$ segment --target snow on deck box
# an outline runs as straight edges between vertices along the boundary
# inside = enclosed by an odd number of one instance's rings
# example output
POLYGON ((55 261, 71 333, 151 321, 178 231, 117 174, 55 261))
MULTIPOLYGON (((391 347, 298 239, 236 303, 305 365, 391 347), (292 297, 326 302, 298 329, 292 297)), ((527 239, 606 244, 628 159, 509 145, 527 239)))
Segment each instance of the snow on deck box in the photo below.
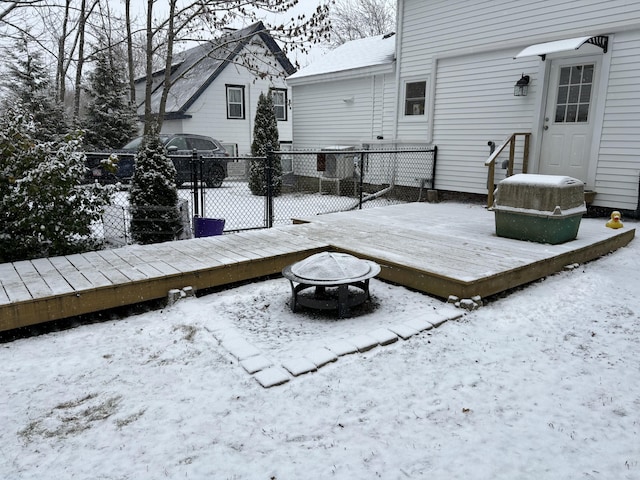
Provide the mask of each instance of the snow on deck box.
POLYGON ((529 174, 516 174, 498 183, 494 205, 496 232, 498 236, 541 243, 557 244, 566 242, 576 238, 582 216, 586 211, 584 196, 584 184, 575 178, 564 176, 529 174))

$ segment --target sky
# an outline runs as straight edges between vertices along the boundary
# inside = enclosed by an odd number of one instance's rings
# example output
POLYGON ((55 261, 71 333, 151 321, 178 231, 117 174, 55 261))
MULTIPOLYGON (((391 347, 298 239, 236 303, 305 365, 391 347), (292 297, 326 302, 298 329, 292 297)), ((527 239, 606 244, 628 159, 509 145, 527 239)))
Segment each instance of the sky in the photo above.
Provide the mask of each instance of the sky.
MULTIPOLYGON (((548 480, 563 479, 634 480, 640 478, 640 294, 640 241, 634 238, 629 245, 592 262, 570 268, 487 301, 480 309, 469 312, 432 297, 375 279, 371 280, 372 301, 353 311, 352 317, 339 320, 330 312, 290 311, 288 281, 282 278, 259 281, 194 298, 187 297, 166 308, 110 316, 101 322, 0 344, 0 478, 14 480, 57 478, 116 480, 149 478, 194 479, 401 479, 548 480), (266 371, 286 376, 286 383, 266 388, 259 381, 266 371), (376 344, 395 330, 405 334, 386 346, 376 344), (307 366, 311 358, 320 365, 301 375, 290 374, 307 366)), ((461 207, 441 202, 453 220, 461 207)), ((623 218, 624 228, 638 228, 638 221, 623 218)), ((582 219, 604 228, 605 219, 582 219)))

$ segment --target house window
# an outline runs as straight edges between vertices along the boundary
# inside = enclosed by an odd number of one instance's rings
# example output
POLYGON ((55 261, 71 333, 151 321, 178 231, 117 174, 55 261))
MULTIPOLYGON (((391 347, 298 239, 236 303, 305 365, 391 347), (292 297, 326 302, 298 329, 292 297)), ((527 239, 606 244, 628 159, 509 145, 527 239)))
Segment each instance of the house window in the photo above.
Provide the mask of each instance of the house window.
POLYGON ((271 92, 276 118, 279 121, 287 121, 287 91, 284 89, 272 89, 271 92))
POLYGON ((426 85, 426 81, 418 81, 414 82, 407 82, 405 85, 405 116, 410 116, 425 115, 426 85))
POLYGON ((227 93, 227 119, 245 119, 244 94, 244 86, 231 85, 227 85, 226 89, 227 93))

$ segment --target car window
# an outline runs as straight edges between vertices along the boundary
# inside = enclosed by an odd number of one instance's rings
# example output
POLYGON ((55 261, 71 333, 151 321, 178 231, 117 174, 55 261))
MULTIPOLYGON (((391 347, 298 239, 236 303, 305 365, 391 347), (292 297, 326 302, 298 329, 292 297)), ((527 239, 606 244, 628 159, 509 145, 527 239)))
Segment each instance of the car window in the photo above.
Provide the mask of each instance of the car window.
POLYGON ((133 140, 122 147, 123 150, 138 150, 142 142, 143 137, 138 137, 133 140))
POLYGON ((177 147, 178 150, 189 150, 187 143, 186 138, 182 137, 175 137, 168 141, 165 145, 167 149, 171 147, 177 147))
POLYGON ((207 139, 201 138, 191 138, 190 140, 192 148, 199 150, 217 150, 217 145, 211 141, 207 139))

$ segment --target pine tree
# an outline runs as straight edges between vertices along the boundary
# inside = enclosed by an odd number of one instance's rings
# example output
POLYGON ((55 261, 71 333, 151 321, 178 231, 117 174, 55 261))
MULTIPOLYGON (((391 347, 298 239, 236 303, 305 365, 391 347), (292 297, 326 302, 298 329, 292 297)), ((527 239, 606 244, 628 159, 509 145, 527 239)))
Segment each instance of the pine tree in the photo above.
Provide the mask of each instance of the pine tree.
MULTIPOLYGON (((261 93, 258 101, 253 133, 253 140, 251 148, 252 157, 261 157, 265 156, 269 147, 274 150, 279 149, 279 137, 278 128, 273 101, 270 93, 266 95, 261 93)), ((267 185, 265 168, 266 164, 264 160, 253 160, 250 165, 249 174, 249 187, 253 195, 267 195, 267 185)), ((272 160, 272 177, 271 187, 273 195, 280 195, 282 186, 282 166, 278 156, 274 156, 272 160)))
POLYGON ((125 63, 116 56, 114 49, 100 51, 96 55, 95 68, 89 77, 89 85, 87 92, 89 97, 86 108, 86 115, 82 123, 85 131, 85 141, 89 147, 99 150, 121 147, 130 141, 137 133, 137 117, 133 106, 127 101, 128 85, 125 79, 125 63))
POLYGON ((175 181, 176 175, 176 169, 157 133, 153 132, 144 137, 141 147, 136 156, 136 168, 132 178, 129 196, 131 208, 131 232, 135 241, 144 244, 155 243, 174 240, 178 236, 181 223, 178 206, 178 194, 175 181))
POLYGON ((77 135, 69 135, 59 142, 44 142, 34 139, 37 126, 30 114, 25 112, 18 106, 13 106, 4 112, 0 119, 0 263, 56 255, 65 255, 95 249, 99 243, 92 233, 92 224, 98 220, 105 206, 109 203, 112 187, 95 184, 83 185, 86 159, 80 148, 81 138, 77 135))
POLYGON ((64 118, 64 108, 56 100, 49 74, 42 60, 42 54, 38 51, 31 51, 26 37, 16 43, 15 49, 10 50, 7 69, 7 78, 2 83, 9 93, 6 97, 5 107, 10 109, 10 103, 17 102, 33 119, 37 128, 32 134, 36 139, 44 141, 58 140, 64 137, 69 131, 64 118))

